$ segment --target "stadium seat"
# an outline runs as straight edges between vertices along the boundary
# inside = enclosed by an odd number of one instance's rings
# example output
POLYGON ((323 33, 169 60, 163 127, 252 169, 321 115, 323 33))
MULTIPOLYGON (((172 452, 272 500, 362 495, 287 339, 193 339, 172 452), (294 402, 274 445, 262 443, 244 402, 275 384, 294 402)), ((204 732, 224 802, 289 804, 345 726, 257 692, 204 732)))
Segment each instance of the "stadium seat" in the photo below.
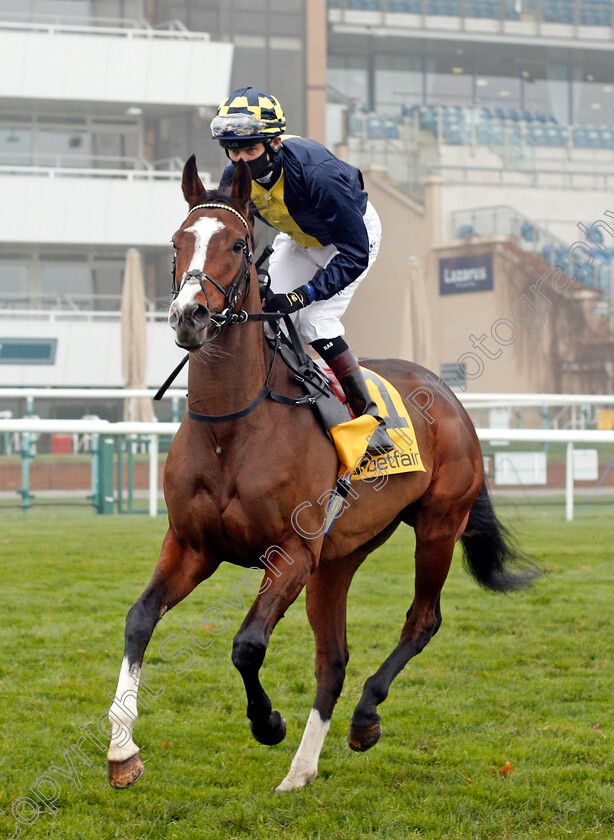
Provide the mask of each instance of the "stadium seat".
POLYGON ((554 261, 554 250, 552 245, 547 244, 542 247, 542 255, 544 259, 551 265, 554 261))
POLYGON ((607 149, 614 149, 614 132, 607 129, 601 130, 601 144, 602 148, 607 149))
POLYGON ((588 148, 590 147, 588 135, 588 131, 583 128, 573 128, 573 142, 576 147, 581 148, 588 148))

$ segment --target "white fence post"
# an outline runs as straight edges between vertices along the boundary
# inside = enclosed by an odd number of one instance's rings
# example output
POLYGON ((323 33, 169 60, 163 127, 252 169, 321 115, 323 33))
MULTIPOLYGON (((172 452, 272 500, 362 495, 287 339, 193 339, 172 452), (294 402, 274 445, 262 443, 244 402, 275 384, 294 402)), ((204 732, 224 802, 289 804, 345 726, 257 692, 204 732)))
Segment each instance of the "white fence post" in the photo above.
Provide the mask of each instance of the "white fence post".
POLYGON ((159 449, 159 438, 157 434, 153 434, 150 438, 149 453, 150 458, 149 463, 149 513, 150 517, 156 517, 158 512, 158 471, 159 449))
POLYGON ((571 441, 567 443, 566 454, 566 521, 573 521, 574 515, 574 445, 571 441))

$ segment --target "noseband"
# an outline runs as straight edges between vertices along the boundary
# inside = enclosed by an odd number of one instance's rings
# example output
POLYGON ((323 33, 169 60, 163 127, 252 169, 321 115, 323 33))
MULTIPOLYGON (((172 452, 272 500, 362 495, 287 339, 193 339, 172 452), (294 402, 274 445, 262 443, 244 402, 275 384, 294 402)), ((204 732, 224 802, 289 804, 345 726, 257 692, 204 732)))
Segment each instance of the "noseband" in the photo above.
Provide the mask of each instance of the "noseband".
POLYGON ((225 324, 240 323, 247 321, 247 313, 241 309, 238 313, 233 311, 240 297, 244 292, 244 300, 249 290, 249 284, 253 255, 249 245, 250 233, 248 223, 241 213, 226 204, 213 202, 197 205, 192 208, 187 216, 199 209, 223 209, 232 213, 240 219, 246 230, 246 234, 242 249, 242 261, 238 273, 228 289, 224 289, 219 282, 203 271, 196 269, 185 273, 178 285, 175 274, 175 257, 173 262, 172 277, 172 292, 174 300, 186 284, 193 283, 199 284, 205 296, 209 310, 210 304, 205 281, 209 282, 224 295, 225 306, 221 313, 211 313, 211 320, 217 327, 216 336, 225 324))

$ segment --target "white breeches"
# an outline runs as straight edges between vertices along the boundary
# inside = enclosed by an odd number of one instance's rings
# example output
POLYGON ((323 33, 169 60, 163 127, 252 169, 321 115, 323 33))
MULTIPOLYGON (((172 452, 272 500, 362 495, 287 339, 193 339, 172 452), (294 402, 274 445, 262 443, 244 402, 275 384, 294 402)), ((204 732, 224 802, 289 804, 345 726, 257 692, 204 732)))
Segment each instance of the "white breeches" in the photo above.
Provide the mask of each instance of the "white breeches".
MULTIPOLYGON (((381 223, 373 206, 368 201, 364 219, 369 239, 369 259, 367 268, 359 277, 341 291, 326 300, 316 301, 293 315, 298 331, 307 344, 319 339, 331 339, 344 335, 345 330, 340 321, 353 295, 377 258, 381 239, 381 223)), ((274 249, 269 261, 269 272, 271 279, 271 290, 276 294, 288 292, 310 281, 318 270, 325 267, 338 252, 334 245, 304 248, 298 245, 286 233, 278 233, 273 244, 274 249)))

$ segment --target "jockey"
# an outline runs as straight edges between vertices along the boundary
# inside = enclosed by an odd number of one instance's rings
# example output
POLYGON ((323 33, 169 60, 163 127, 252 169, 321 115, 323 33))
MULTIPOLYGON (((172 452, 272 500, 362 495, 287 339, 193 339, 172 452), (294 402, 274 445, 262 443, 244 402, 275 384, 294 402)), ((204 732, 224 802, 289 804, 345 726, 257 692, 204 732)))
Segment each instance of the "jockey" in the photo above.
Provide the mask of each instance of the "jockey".
POLYGON ((340 320, 354 293, 376 259, 381 237, 380 220, 365 191, 360 171, 339 159, 320 143, 285 133, 286 120, 280 104, 274 96, 249 87, 234 91, 220 106, 211 124, 212 137, 220 143, 230 161, 221 178, 220 189, 230 185, 234 167, 241 158, 248 165, 253 179, 251 197, 259 218, 278 230, 268 268, 273 295, 265 305, 267 312, 295 313, 298 331, 331 368, 339 380, 354 416, 368 414, 378 419, 367 452, 391 451, 394 447, 354 355, 343 337, 345 330, 340 320))

